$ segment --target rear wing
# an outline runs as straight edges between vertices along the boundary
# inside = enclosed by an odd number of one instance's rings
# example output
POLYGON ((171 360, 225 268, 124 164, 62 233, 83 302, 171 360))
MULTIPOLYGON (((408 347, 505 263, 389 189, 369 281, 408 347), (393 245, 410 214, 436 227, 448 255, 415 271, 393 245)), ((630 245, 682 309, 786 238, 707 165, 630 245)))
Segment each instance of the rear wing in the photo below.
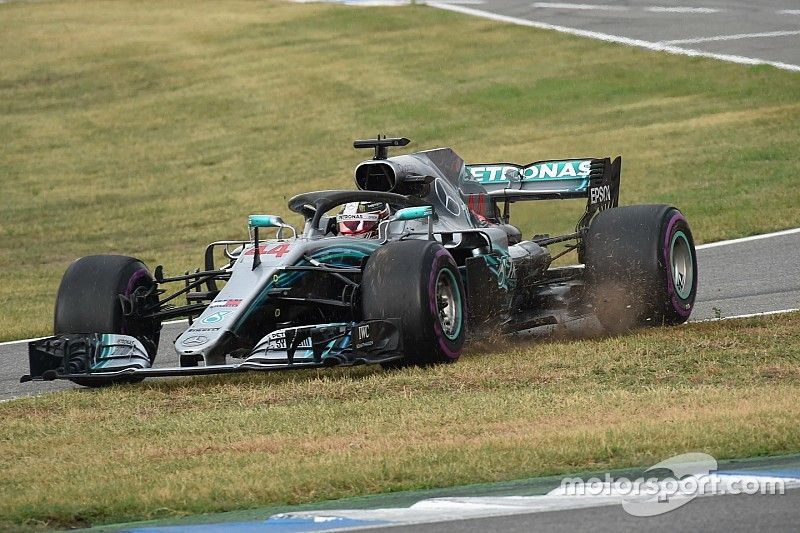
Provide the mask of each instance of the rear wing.
POLYGON ((516 201, 581 198, 587 198, 587 210, 578 226, 587 225, 595 213, 618 205, 621 164, 621 156, 613 160, 609 158, 585 158, 539 161, 524 165, 505 163, 466 165, 467 175, 466 180, 480 185, 495 205, 500 202, 504 202, 503 219, 508 223, 508 204, 516 201))

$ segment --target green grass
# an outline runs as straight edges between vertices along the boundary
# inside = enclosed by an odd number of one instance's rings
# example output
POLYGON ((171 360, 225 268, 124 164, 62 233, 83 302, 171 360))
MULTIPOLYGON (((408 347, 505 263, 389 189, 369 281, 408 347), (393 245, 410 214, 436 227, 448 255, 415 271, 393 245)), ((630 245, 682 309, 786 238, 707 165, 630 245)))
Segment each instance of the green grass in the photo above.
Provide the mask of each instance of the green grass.
POLYGON ((373 368, 149 381, 139 385, 67 391, 0 404, 3 427, 0 450, 0 528, 19 526, 64 527, 315 501, 366 494, 653 464, 677 453, 703 450, 719 459, 800 452, 800 404, 800 314, 650 330, 614 339, 530 343, 518 340, 473 347, 457 364, 388 372, 373 368))
MULTIPOLYGON (((795 226, 800 214, 796 185, 800 107, 796 73, 665 55, 547 32, 505 25, 421 7, 364 9, 279 2, 118 2, 11 3, 0 5, 0 181, 0 340, 49 334, 55 291, 68 262, 81 255, 111 252, 132 255, 176 273, 200 265, 201 247, 210 240, 243 236, 247 213, 286 212, 285 199, 311 188, 352 187, 351 169, 366 154, 353 151, 349 141, 381 132, 412 137, 415 149, 452 145, 467 161, 529 160, 576 155, 618 155, 624 156, 622 202, 673 202, 685 211, 700 242, 795 226)), ((527 234, 566 231, 574 224, 582 207, 578 201, 516 208, 514 217, 527 234)))

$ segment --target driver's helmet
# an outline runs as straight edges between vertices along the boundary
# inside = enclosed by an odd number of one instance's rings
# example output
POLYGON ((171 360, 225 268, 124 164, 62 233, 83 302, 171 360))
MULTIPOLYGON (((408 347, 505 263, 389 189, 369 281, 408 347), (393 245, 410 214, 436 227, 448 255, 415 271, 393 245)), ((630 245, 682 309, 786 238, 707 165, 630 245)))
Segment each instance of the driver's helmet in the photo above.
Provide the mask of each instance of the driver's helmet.
POLYGON ((338 226, 339 235, 346 236, 356 236, 366 238, 372 238, 377 237, 379 223, 390 216, 391 212, 388 204, 381 202, 352 202, 345 204, 340 214, 337 215, 336 219, 338 226))

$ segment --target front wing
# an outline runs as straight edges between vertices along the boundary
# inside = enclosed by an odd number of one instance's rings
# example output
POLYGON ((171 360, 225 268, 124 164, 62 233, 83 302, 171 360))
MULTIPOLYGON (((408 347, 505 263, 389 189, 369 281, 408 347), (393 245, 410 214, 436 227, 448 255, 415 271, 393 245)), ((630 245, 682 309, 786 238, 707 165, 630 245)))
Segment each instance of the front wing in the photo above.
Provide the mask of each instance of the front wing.
POLYGON ((245 360, 239 363, 204 366, 155 368, 150 366, 150 360, 143 346, 134 337, 110 334, 65 334, 29 342, 30 374, 21 377, 20 381, 50 381, 58 379, 77 380, 85 384, 123 381, 127 378, 220 374, 256 371, 294 370, 325 367, 388 363, 402 358, 402 346, 399 321, 393 319, 293 327, 271 332, 260 341, 245 360))

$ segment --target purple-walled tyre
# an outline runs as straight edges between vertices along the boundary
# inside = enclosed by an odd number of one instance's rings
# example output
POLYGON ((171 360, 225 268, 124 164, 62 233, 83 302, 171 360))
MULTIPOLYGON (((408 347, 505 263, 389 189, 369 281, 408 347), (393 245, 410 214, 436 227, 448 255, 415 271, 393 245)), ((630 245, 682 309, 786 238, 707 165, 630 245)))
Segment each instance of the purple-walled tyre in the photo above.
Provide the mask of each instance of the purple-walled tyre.
MULTIPOLYGON (((57 294, 54 318, 54 334, 71 333, 111 333, 129 335, 138 339, 148 351, 152 363, 155 358, 159 340, 161 325, 158 321, 124 316, 120 296, 128 298, 139 288, 150 289, 156 284, 146 265, 137 259, 118 255, 94 255, 80 258, 72 263, 64 274, 57 294)), ((73 380, 80 385, 95 386, 119 382, 141 381, 142 378, 134 379, 128 377, 121 380, 112 380, 100 383, 95 380, 87 381, 77 379, 73 380)), ((149 303, 158 304, 158 295, 152 290, 149 303)))
POLYGON ((363 273, 361 288, 362 313, 364 319, 396 318, 402 321, 402 335, 404 355, 398 366, 423 365, 454 362, 460 356, 466 333, 465 291, 457 266, 451 255, 438 242, 416 239, 390 243, 378 249, 370 256, 363 273))
POLYGON ((678 209, 667 205, 636 205, 610 209, 599 213, 592 222, 584 240, 584 258, 588 291, 598 318, 606 330, 611 334, 621 333, 637 327, 681 324, 687 320, 693 308, 698 282, 696 254, 692 234, 686 219, 678 209))

